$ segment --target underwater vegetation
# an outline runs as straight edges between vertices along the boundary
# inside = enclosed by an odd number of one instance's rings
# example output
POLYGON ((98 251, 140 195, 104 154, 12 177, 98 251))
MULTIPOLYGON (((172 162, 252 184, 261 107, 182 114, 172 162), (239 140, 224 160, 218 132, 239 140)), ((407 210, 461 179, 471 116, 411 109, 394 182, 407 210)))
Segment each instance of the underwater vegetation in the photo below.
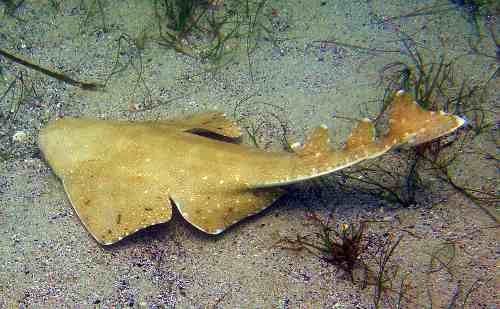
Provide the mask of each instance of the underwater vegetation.
MULTIPOLYGON (((416 43, 412 37, 401 31, 399 35, 407 58, 390 63, 381 70, 380 85, 385 88, 379 118, 383 118, 386 107, 391 100, 395 89, 404 89, 412 93, 419 104, 431 109, 441 109, 464 115, 468 120, 467 124, 453 134, 412 147, 404 147, 387 157, 366 162, 338 172, 339 176, 336 181, 340 188, 350 193, 362 192, 386 201, 391 205, 411 206, 420 204, 422 196, 436 196, 439 200, 446 195, 441 184, 467 197, 493 221, 493 228, 498 228, 500 197, 498 190, 498 179, 491 179, 480 187, 469 186, 460 176, 461 172, 457 167, 464 164, 464 154, 471 154, 493 163, 493 168, 498 168, 499 157, 494 153, 487 153, 475 143, 479 140, 489 140, 499 148, 498 131, 498 107, 490 96, 496 87, 500 60, 500 50, 496 17, 491 17, 492 7, 498 13, 498 1, 452 1, 468 15, 468 21, 474 26, 477 42, 469 41, 472 56, 489 58, 498 63, 492 74, 479 81, 469 80, 460 70, 460 56, 454 57, 447 55, 446 49, 432 51, 416 43), (487 54, 478 48, 486 39, 492 40, 496 49, 496 54, 487 54), (485 19, 484 29, 479 23, 485 19)), ((439 243, 429 254, 425 283, 429 287, 422 291, 423 282, 413 280, 410 271, 401 267, 395 260, 404 237, 420 238, 415 234, 403 230, 371 229, 372 225, 382 223, 367 219, 343 223, 325 221, 315 214, 310 214, 309 219, 319 231, 315 234, 282 239, 278 244, 286 249, 305 250, 346 273, 347 278, 362 288, 372 287, 372 303, 375 308, 388 308, 425 307, 462 308, 467 307, 472 294, 477 293, 483 284, 494 279, 478 278, 467 284, 461 280, 457 259, 458 249, 454 242, 439 243), (444 273, 456 281, 448 299, 432 290, 434 278, 444 273)), ((345 47, 376 53, 389 53, 393 50, 374 49, 341 42, 334 42, 345 47)), ((403 16, 410 17, 437 13, 437 7, 430 7, 403 16)))
MULTIPOLYGON (((0 79, 8 84, 1 96, 1 101, 17 102, 9 110, 1 109, 3 129, 0 136, 5 141, 0 152, 2 158, 11 157, 14 146, 11 141, 6 141, 14 134, 13 125, 19 115, 16 111, 20 107, 31 108, 30 100, 38 101, 34 92, 44 92, 30 86, 36 84, 27 79, 29 75, 9 74, 6 66, 10 61, 50 77, 86 90, 102 90, 115 75, 132 68, 137 78, 133 91, 137 92, 141 87, 144 93, 144 102, 130 104, 129 111, 141 111, 154 108, 181 98, 177 97, 167 101, 154 100, 151 96, 151 89, 144 79, 142 51, 150 42, 160 46, 174 49, 207 64, 206 70, 215 70, 239 57, 242 48, 246 51, 250 74, 252 75, 250 56, 257 47, 255 39, 263 35, 270 38, 273 32, 266 24, 270 21, 262 16, 266 8, 267 0, 202 1, 156 0, 151 2, 151 8, 154 12, 156 28, 146 28, 138 35, 132 36, 124 32, 117 40, 117 49, 113 67, 102 84, 81 81, 57 70, 37 65, 35 61, 12 52, 7 48, 2 50, 0 65, 0 79), (21 95, 22 99, 14 99, 14 93, 21 95)), ((107 0, 83 0, 75 9, 81 14, 80 33, 108 33, 114 25, 109 24, 107 16, 113 8, 107 0)), ((17 20, 21 23, 25 22, 17 16, 18 10, 25 6, 25 1, 3 0, 0 5, 4 10, 4 15, 17 20)), ((57 14, 61 6, 61 2, 52 0, 49 7, 57 14)), ((9 37, 12 44, 16 42, 15 38, 9 37)), ((0 37, 8 34, 0 33, 0 37)))
POLYGON ((500 12, 500 5, 498 1, 492 0, 450 0, 450 2, 454 4, 464 12, 470 24, 474 26, 474 29, 479 36, 480 34, 480 24, 484 17, 488 19, 496 17, 500 12))
POLYGON ((23 4, 24 0, 1 0, 0 3, 4 5, 4 14, 8 15, 13 16, 16 10, 23 4))
MULTIPOLYGON (((489 163, 493 169, 498 169, 499 158, 495 152, 486 152, 480 144, 483 140, 499 147, 498 130, 498 107, 493 96, 497 89, 500 66, 500 49, 497 23, 499 3, 495 1, 451 1, 455 6, 443 5, 426 7, 407 14, 388 18, 383 21, 437 14, 456 8, 463 10, 474 34, 469 42, 470 52, 466 55, 450 56, 444 43, 441 49, 433 50, 415 41, 412 37, 396 27, 403 50, 403 59, 388 64, 380 71, 380 84, 384 91, 380 113, 375 122, 384 118, 385 110, 392 100, 395 89, 404 89, 413 94, 420 105, 431 110, 440 109, 465 116, 468 121, 466 125, 450 135, 410 147, 403 147, 388 156, 359 164, 340 171, 332 179, 340 189, 351 194, 361 192, 385 201, 390 205, 408 207, 421 204, 424 196, 432 204, 455 192, 461 194, 482 210, 494 223, 490 228, 498 229, 500 199, 498 178, 488 179, 479 187, 471 185, 464 180, 459 166, 467 165, 467 154, 489 163), (462 57, 486 57, 492 61, 491 72, 479 81, 470 79, 461 71, 462 57), (495 48, 495 54, 487 53, 481 48, 487 39, 495 48)), ((398 251, 405 238, 421 238, 407 230, 371 228, 384 222, 370 219, 336 222, 332 216, 326 221, 314 213, 308 215, 308 220, 319 231, 313 234, 281 239, 277 244, 283 248, 298 251, 304 250, 342 271, 345 277, 360 287, 372 289, 372 303, 375 308, 404 308, 408 307, 429 308, 467 308, 472 295, 480 290, 482 285, 494 279, 477 278, 466 284, 461 278, 457 244, 453 242, 440 243, 427 253, 429 257, 424 282, 412 278, 411 270, 405 270, 397 261, 398 251), (448 299, 432 289, 436 278, 444 273, 454 281, 448 299)), ((316 42, 331 42, 340 46, 374 54, 396 52, 388 48, 371 48, 344 42, 320 40, 316 42)))
POLYGON ((440 308, 464 308, 468 305, 471 295, 479 290, 481 286, 494 279, 477 278, 472 283, 466 284, 460 278, 457 246, 451 242, 438 243, 427 253, 428 257, 424 273, 425 285, 411 277, 415 275, 398 263, 398 256, 403 255, 400 247, 405 238, 421 238, 417 235, 397 228, 387 228, 388 222, 371 220, 359 220, 349 223, 336 222, 334 217, 330 215, 326 221, 314 213, 309 213, 307 217, 311 224, 316 227, 319 231, 311 235, 298 235, 294 238, 283 238, 275 245, 281 248, 298 252, 305 251, 317 257, 326 263, 341 270, 343 276, 361 289, 371 289, 371 302, 375 308, 405 308, 409 307, 432 308, 435 304, 440 308), (444 298, 433 290, 433 278, 443 274, 451 276, 454 288, 450 293, 449 299, 444 298), (381 230, 375 226, 382 226, 381 230))
MULTIPOLYGON (((404 89, 412 93, 420 105, 431 110, 440 109, 463 115, 468 119, 468 124, 452 135, 413 147, 404 147, 392 155, 388 165, 386 160, 376 160, 341 171, 337 183, 341 189, 348 192, 359 191, 381 198, 392 204, 398 204, 406 207, 418 204, 422 196, 432 197, 428 193, 435 191, 434 197, 444 196, 432 188, 441 187, 428 179, 437 179, 471 200, 498 224, 498 216, 495 212, 500 202, 500 197, 497 189, 498 185, 495 180, 482 188, 476 188, 460 184, 464 180, 458 180, 456 167, 463 158, 464 153, 475 153, 484 158, 498 162, 498 156, 493 153, 483 153, 483 150, 475 146, 476 140, 486 137, 498 145, 498 140, 494 136, 498 126, 498 108, 492 101, 490 94, 495 87, 500 66, 493 69, 493 73, 483 80, 475 81, 462 76, 460 60, 465 56, 496 58, 494 56, 478 53, 471 47, 470 54, 451 57, 447 54, 446 45, 436 52, 421 46, 410 36, 401 30, 397 31, 406 59, 387 64, 380 72, 380 84, 384 89, 381 111, 377 119, 384 117, 384 111, 392 99, 392 95, 396 89, 404 89)), ((497 34, 493 29, 489 36, 481 37, 485 40, 490 38, 498 50, 497 34)))
POLYGON ((155 0, 154 3, 159 32, 159 37, 153 40, 160 45, 174 49, 178 52, 205 61, 210 61, 217 67, 231 61, 233 50, 239 49, 241 45, 245 45, 249 56, 256 45, 251 41, 263 31, 271 33, 265 25, 262 16, 267 0, 235 0, 231 1, 213 0, 208 1, 186 0, 155 0))
MULTIPOLYGON (((22 106, 28 104, 38 97, 36 89, 33 85, 32 81, 28 80, 22 70, 18 72, 14 76, 9 82, 5 72, 0 62, 0 83, 8 83, 5 91, 0 97, 0 105, 4 102, 11 102, 10 107, 6 109, 0 109, 0 122, 2 125, 0 132, 0 141, 2 141, 0 148, 0 162, 14 156, 9 149, 13 149, 13 142, 24 142, 26 139, 26 133, 22 131, 14 132, 15 122, 22 106)), ((33 70, 62 82, 79 88, 83 90, 88 90, 95 91, 104 89, 104 85, 99 83, 82 81, 75 79, 68 75, 51 68, 47 68, 34 63, 34 62, 4 49, 0 48, 0 57, 26 68, 33 70)))
POLYGON ((80 31, 83 32, 87 30, 92 22, 97 19, 98 21, 100 31, 106 33, 110 31, 110 27, 107 22, 106 12, 105 9, 106 5, 106 1, 100 0, 84 0, 86 1, 81 1, 79 6, 81 11, 84 12, 82 20, 80 27, 80 31))
POLYGON ((360 278, 355 277, 355 272, 359 270, 365 273, 367 266, 361 258, 366 252, 367 246, 365 236, 367 226, 367 222, 354 223, 350 224, 338 224, 334 222, 325 222, 316 214, 310 213, 307 218, 314 224, 318 226, 320 231, 315 234, 313 239, 309 237, 297 235, 296 239, 283 238, 277 243, 287 249, 298 250, 306 250, 312 254, 342 270, 353 283, 360 278))
MULTIPOLYGON (((14 97, 11 102, 12 102, 8 108, 0 111, 0 121, 1 125, 0 134, 0 162, 5 161, 13 156, 11 149, 13 148, 13 139, 11 138, 15 132, 15 128, 14 121, 18 114, 20 107, 26 100, 28 95, 27 88, 24 82, 23 76, 19 76, 15 79, 7 84, 7 88, 0 98, 0 103, 9 100, 8 96, 11 95, 14 97)), ((6 80, 2 78, 0 81, 2 83, 6 83, 6 80)))
MULTIPOLYGON (((372 186, 365 192, 378 195, 391 202, 395 202, 405 206, 409 206, 417 203, 417 193, 430 188, 423 180, 426 172, 434 171, 439 174, 445 171, 446 178, 451 185, 452 163, 464 145, 484 133, 495 128, 496 123, 494 119, 495 112, 494 108, 489 107, 486 101, 489 84, 470 86, 467 81, 457 81, 454 61, 446 62, 443 57, 437 62, 423 63, 426 61, 418 51, 413 56, 414 63, 410 64, 399 62, 387 65, 384 69, 383 78, 387 84, 385 102, 390 101, 392 88, 402 87, 413 93, 420 104, 428 108, 449 110, 465 115, 469 121, 467 126, 460 132, 444 139, 434 141, 410 148, 403 149, 394 157, 395 161, 389 166, 381 162, 375 162, 369 165, 356 168, 352 170, 341 172, 343 178, 372 186), (458 87, 457 93, 452 93, 451 87, 458 87)), ((485 192, 484 201, 488 201, 488 195, 492 205, 498 202, 498 197, 492 192, 485 192)), ((341 186, 345 188, 350 186, 341 182, 341 186)))
MULTIPOLYGON (((408 145, 386 155, 384 159, 375 159, 338 171, 338 175, 329 177, 345 192, 356 194, 365 193, 384 201, 384 206, 393 210, 400 206, 412 208, 408 212, 424 208, 423 199, 441 200, 456 192, 465 196, 487 213, 495 224, 490 228, 498 228, 498 179, 487 179, 479 185, 464 178, 463 166, 467 156, 472 155, 488 163, 494 169, 500 161, 497 153, 478 146, 484 143, 495 143, 498 149, 498 108, 495 104, 500 66, 500 50, 497 21, 492 16, 494 1, 441 1, 445 10, 459 10, 470 25, 470 33, 463 33, 470 38, 468 55, 450 56, 445 46, 440 50, 431 50, 408 34, 400 33, 403 56, 380 69, 380 84, 384 94, 377 104, 380 108, 380 116, 373 121, 379 132, 384 132, 387 112, 397 90, 402 89, 411 94, 421 106, 434 111, 441 110, 468 118, 467 124, 447 136, 415 146, 408 145), (492 63, 482 80, 468 78, 461 69, 461 59, 467 56, 484 58, 492 63), (482 48, 486 40, 496 46, 496 50, 482 48)), ((328 221, 313 213, 306 220, 317 227, 317 232, 282 240, 279 245, 308 252, 321 259, 321 265, 339 269, 344 277, 371 295, 374 308, 462 308, 468 306, 470 300, 485 284, 485 280, 463 280, 457 269, 463 267, 470 271, 469 265, 458 261, 461 248, 454 242, 442 242, 432 245, 424 268, 429 282, 442 274, 454 282, 450 298, 438 300, 440 289, 420 288, 427 283, 412 279, 411 270, 400 264, 400 257, 408 253, 405 242, 420 236, 395 228, 386 228, 385 222, 366 219, 336 220, 328 221)), ((143 87, 147 95, 144 103, 129 105, 129 112, 151 109, 166 102, 155 101, 147 81, 147 49, 160 47, 162 52, 172 49, 179 53, 183 60, 192 58, 214 70, 236 59, 241 49, 250 57, 259 36, 273 36, 266 18, 268 1, 227 1, 148 1, 155 9, 155 24, 136 35, 124 33, 115 35, 116 57, 104 85, 118 73, 133 74, 136 86, 130 88, 133 93, 143 87)), ((74 86, 82 85, 79 80, 45 71, 42 66, 31 66, 9 51, 6 43, 0 62, 0 161, 40 156, 34 136, 22 126, 36 118, 37 131, 58 113, 42 100, 45 89, 54 89, 54 84, 47 83, 47 76, 74 86), (32 149, 19 148, 19 140, 30 139, 32 149)), ((292 156, 298 152, 288 140, 287 110, 276 104, 245 98, 234 109, 233 118, 247 134, 254 147, 266 148, 267 125, 276 124, 283 145, 292 156), (263 113, 258 104, 269 106, 263 113)), ((107 17, 111 8, 110 2, 103 0, 82 0, 80 5, 82 33, 96 26, 100 33, 113 33, 115 27, 107 17)), ((146 222, 135 222, 127 214, 116 211, 110 221, 111 229, 98 225, 102 223, 89 221, 87 228, 97 234, 112 232, 113 236, 121 237, 143 227, 146 222)), ((152 225, 166 220, 147 203, 171 208, 176 207, 174 199, 153 199, 144 204, 137 219, 147 218, 152 225)), ((373 49, 337 41, 340 46, 376 53, 402 54, 398 47, 373 49)), ((260 203, 252 203, 242 216, 259 211, 264 200, 267 204, 275 196, 249 195, 260 203)), ((3 1, 0 5, 6 14, 16 16, 24 1, 3 1)), ((180 204, 196 226, 204 228, 200 221, 203 215, 180 204)), ((70 193, 81 178, 66 175, 65 188, 70 193)), ((429 7, 425 10, 414 12, 413 16, 438 15, 438 7, 429 7)), ((72 198, 73 205, 84 205, 98 200, 72 198)), ((94 166, 88 165, 78 168, 88 179, 94 166)), ((223 224, 230 224, 241 217, 225 215, 223 224)), ((98 195, 99 191, 87 186, 84 196, 98 195)), ((98 177, 117 177, 104 168, 98 177)), ((224 213, 213 204, 212 215, 224 213)), ((142 178, 130 177, 129 182, 136 185, 142 178)), ((142 197, 143 191, 124 196, 142 197)), ((223 186, 219 181, 211 182, 211 187, 223 186)), ((225 191, 215 198, 229 198, 225 191)), ((279 196, 282 191, 266 188, 279 196)), ((171 139, 167 144, 181 147, 171 139)), ((186 136, 203 133, 189 131, 186 136)), ((186 188, 181 186, 174 191, 181 191, 186 188)), ((50 1, 56 8, 58 1, 50 1)))
POLYGON ((94 90, 103 89, 104 85, 99 84, 95 83, 81 81, 74 79, 67 75, 54 70, 45 68, 30 61, 14 54, 6 50, 0 48, 0 56, 23 66, 42 73, 48 76, 71 85, 78 87, 84 90, 94 90))

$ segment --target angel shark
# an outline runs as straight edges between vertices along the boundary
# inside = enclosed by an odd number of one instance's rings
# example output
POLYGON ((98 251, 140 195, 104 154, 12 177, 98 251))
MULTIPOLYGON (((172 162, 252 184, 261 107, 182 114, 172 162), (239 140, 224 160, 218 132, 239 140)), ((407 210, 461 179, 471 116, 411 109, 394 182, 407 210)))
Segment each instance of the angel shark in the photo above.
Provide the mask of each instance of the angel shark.
POLYGON ((283 186, 328 174, 368 159, 375 158, 402 144, 416 145, 439 137, 454 131, 465 123, 464 119, 447 113, 426 111, 414 102, 410 94, 399 91, 388 109, 389 128, 387 133, 376 136, 374 124, 367 118, 357 124, 342 149, 332 149, 329 144, 329 132, 325 125, 313 130, 302 145, 293 145, 293 152, 269 152, 239 144, 240 128, 221 113, 208 112, 170 120, 140 122, 63 118, 48 125, 39 135, 39 145, 46 160, 61 180, 72 205, 86 229, 100 244, 110 245, 144 228, 169 221, 172 215, 172 206, 176 206, 183 218, 206 234, 218 234, 245 218, 258 213, 269 206, 284 193, 283 186))

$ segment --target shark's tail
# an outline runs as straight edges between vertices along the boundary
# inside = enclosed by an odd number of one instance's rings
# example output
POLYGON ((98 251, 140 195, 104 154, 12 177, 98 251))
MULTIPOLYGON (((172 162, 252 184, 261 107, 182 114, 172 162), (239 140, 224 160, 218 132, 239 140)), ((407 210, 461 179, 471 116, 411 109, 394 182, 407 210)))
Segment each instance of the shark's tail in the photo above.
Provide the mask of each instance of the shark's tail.
POLYGON ((417 145, 435 139, 452 132, 463 125, 467 121, 460 117, 440 111, 440 112, 426 111, 415 102, 410 94, 403 91, 398 91, 388 109, 388 128, 387 133, 376 136, 374 123, 367 118, 357 124, 346 141, 342 149, 332 149, 329 140, 329 134, 327 126, 321 126, 314 129, 306 139, 303 146, 297 144, 291 145, 296 155, 291 161, 291 165, 287 165, 269 181, 255 187, 270 187, 293 183, 331 173, 350 166, 365 160, 375 158, 402 144, 417 145))
MULTIPOLYGON (((448 134, 454 131, 466 123, 466 119, 441 111, 437 112, 425 110, 414 101, 411 94, 400 90, 395 94, 392 102, 388 109, 388 120, 389 124, 387 133, 381 135, 376 139, 374 124, 368 119, 363 119, 351 132, 343 148, 343 152, 353 152, 360 148, 371 149, 380 148, 380 146, 389 147, 402 144, 417 145, 440 137, 448 134)), ((320 126, 312 131, 305 141, 304 146, 297 150, 298 154, 303 157, 307 157, 313 154, 318 158, 323 153, 331 151, 328 136, 328 129, 324 126, 320 126)))
POLYGON ((436 112, 426 110, 419 106, 413 99, 412 95, 401 90, 396 93, 388 111, 389 115, 389 130, 387 134, 383 139, 392 140, 397 140, 397 144, 404 143, 412 145, 418 145, 451 133, 466 123, 465 119, 442 111, 436 112))

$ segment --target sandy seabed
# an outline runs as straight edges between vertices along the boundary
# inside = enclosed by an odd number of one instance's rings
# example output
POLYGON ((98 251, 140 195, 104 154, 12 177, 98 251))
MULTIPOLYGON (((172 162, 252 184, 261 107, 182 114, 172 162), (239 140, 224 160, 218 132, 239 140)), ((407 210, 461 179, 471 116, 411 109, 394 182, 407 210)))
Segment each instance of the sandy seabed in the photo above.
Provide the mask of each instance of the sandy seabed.
MULTIPOLYGON (((339 145, 345 138, 353 124, 332 117, 341 114, 352 118, 374 117, 380 109, 383 89, 378 82, 382 67, 396 61, 410 61, 401 43, 400 30, 411 35, 422 48, 437 52, 446 43, 447 51, 452 57, 468 53, 468 40, 475 35, 465 13, 447 1, 267 1, 259 20, 270 29, 252 38, 256 48, 248 59, 244 39, 241 44, 228 43, 230 63, 210 71, 207 64, 146 39, 144 49, 136 48, 144 33, 156 35, 158 27, 150 1, 25 1, 11 14, 0 14, 0 47, 36 61, 35 62, 86 80, 107 81, 105 91, 84 91, 0 58, 0 93, 6 92, 13 78, 23 72, 23 88, 18 84, 18 92, 3 98, 0 102, 1 121, 10 121, 8 129, 0 131, 10 155, 0 162, 0 308, 373 308, 374 288, 362 288, 346 279, 341 271, 305 251, 286 250, 275 244, 286 237, 312 234, 319 229, 306 216, 312 211, 325 218, 333 213, 338 222, 350 222, 359 218, 382 220, 387 223, 373 228, 373 233, 389 228, 404 237, 394 256, 394 261, 407 273, 414 288, 409 289, 415 300, 403 306, 409 308, 444 308, 459 291, 473 287, 466 308, 498 308, 498 224, 466 198, 444 187, 439 198, 422 199, 422 203, 407 209, 361 194, 347 194, 339 191, 331 177, 288 188, 289 194, 262 213, 242 222, 218 237, 203 235, 174 213, 173 221, 146 229, 108 248, 97 244, 83 227, 71 207, 60 182, 42 158, 36 144, 38 131, 49 121, 64 116, 141 120, 162 119, 204 110, 221 110, 249 130, 259 123, 258 144, 266 149, 279 149, 283 123, 286 123, 290 140, 301 141, 306 131, 323 123, 331 127, 332 141, 339 145), (430 254, 445 244, 453 244, 453 258, 429 279, 430 254), (393 18, 433 6, 450 8, 435 14, 393 18), (21 88, 31 95, 19 101, 21 88), (369 47, 371 50, 352 48, 349 45, 369 47)), ((478 188, 498 183, 498 166, 469 155, 458 168, 466 184, 478 188)), ((461 57, 460 74, 472 80, 484 78, 495 70, 495 59, 475 55, 461 57)), ((476 146, 486 152, 498 153, 495 144, 485 138, 476 141, 476 146)), ((487 39, 482 47, 483 54, 495 55, 495 47, 487 39)), ((492 105, 498 101, 500 86, 490 93, 492 105)), ((396 299, 389 294, 381 308, 396 308, 388 299, 396 299)))

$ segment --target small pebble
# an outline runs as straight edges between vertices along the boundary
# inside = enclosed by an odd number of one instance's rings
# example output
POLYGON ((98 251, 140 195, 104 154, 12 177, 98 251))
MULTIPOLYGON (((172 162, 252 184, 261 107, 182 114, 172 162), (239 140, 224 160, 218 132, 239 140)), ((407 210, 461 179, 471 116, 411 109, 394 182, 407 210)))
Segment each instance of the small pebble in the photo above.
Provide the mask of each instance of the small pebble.
POLYGON ((12 137, 13 142, 19 143, 23 143, 27 140, 28 136, 26 132, 24 131, 16 131, 12 137))

